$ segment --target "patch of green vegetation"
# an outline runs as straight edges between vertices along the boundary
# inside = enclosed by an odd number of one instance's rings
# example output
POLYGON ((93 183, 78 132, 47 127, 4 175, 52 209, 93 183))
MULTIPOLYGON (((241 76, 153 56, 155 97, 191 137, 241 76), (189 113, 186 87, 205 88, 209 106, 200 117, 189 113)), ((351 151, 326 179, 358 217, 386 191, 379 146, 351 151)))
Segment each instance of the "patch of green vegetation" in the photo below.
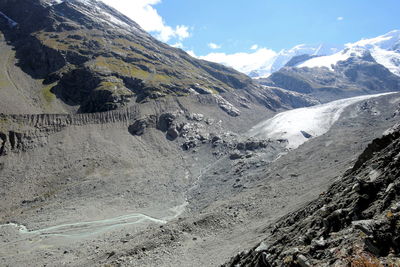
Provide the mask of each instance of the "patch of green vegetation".
POLYGON ((120 95, 132 95, 132 92, 126 88, 120 80, 115 80, 117 81, 102 81, 96 89, 96 90, 100 90, 109 91, 113 94, 120 95))
POLYGON ((37 32, 35 35, 36 38, 42 42, 45 46, 58 50, 62 50, 64 51, 71 50, 71 47, 81 47, 82 45, 82 41, 80 40, 70 38, 67 36, 74 35, 79 35, 83 37, 83 36, 85 36, 80 33, 72 31, 65 31, 67 32, 63 32, 51 33, 51 34, 44 32, 37 32))
POLYGON ((165 83, 170 82, 171 78, 165 74, 161 74, 154 72, 149 72, 142 69, 132 64, 124 62, 125 61, 115 58, 99 56, 96 60, 92 62, 92 68, 100 72, 104 71, 113 73, 117 73, 122 76, 131 77, 137 78, 148 82, 157 84, 160 83, 165 83))
MULTIPOLYGON (((194 60, 179 50, 173 51, 173 55, 168 47, 156 45, 138 40, 128 35, 123 36, 97 30, 87 30, 82 29, 60 32, 36 32, 35 36, 45 45, 54 49, 78 53, 89 60, 83 64, 107 80, 100 83, 96 90, 110 91, 114 94, 124 95, 132 92, 125 87, 124 83, 117 78, 127 77, 141 79, 144 83, 143 90, 147 93, 170 95, 187 95, 190 87, 196 84, 214 94, 225 91, 232 90, 234 85, 233 78, 243 82, 245 77, 235 72, 231 72, 222 68, 215 68, 208 63, 194 60), (88 59, 95 55, 98 57, 93 60, 88 59)), ((50 88, 45 87, 42 92, 47 103, 51 103, 55 96, 51 93, 50 88)), ((73 68, 82 66, 73 66, 73 68)))
POLYGON ((129 47, 133 47, 139 50, 144 51, 146 50, 143 46, 134 42, 130 41, 126 39, 121 38, 117 38, 113 40, 115 43, 119 44, 124 47, 128 48, 129 47))
POLYGON ((43 87, 42 89, 42 93, 43 97, 48 104, 52 103, 54 101, 55 97, 55 96, 51 91, 52 88, 57 85, 57 82, 50 84, 43 87))
POLYGON ((45 45, 51 48, 58 50, 68 50, 68 44, 62 43, 58 40, 53 38, 48 38, 40 41, 44 42, 42 43, 45 45))

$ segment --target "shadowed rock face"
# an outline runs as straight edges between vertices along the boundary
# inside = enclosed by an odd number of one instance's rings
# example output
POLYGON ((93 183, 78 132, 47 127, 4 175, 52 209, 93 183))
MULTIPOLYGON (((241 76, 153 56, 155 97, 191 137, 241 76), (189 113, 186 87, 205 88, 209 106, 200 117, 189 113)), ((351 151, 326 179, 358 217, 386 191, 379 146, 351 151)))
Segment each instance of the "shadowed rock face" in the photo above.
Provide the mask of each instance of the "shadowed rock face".
POLYGON ((398 126, 390 133, 373 141, 360 156, 353 168, 345 173, 343 177, 336 182, 318 199, 298 211, 284 217, 276 224, 268 228, 271 233, 270 237, 255 248, 250 251, 239 254, 224 266, 290 266, 346 266, 362 262, 372 264, 382 262, 386 265, 398 266, 399 262, 400 234, 400 212, 399 177, 400 163, 399 159, 400 151, 400 130, 398 126))
POLYGON ((3 17, 0 21, 0 29, 15 48, 20 67, 27 73, 36 79, 44 79, 44 83, 53 85, 51 92, 67 104, 79 106, 81 112, 105 111, 115 109, 134 99, 139 102, 168 95, 208 94, 225 92, 252 87, 251 78, 232 69, 221 65, 192 58, 182 50, 173 48, 158 41, 142 30, 137 24, 113 9, 98 1, 85 1, 71 0, 56 4, 50 4, 46 1, 32 0, 8 0, 0 2, 0 11, 19 24, 12 28, 3 17))
POLYGON ((396 76, 383 66, 377 63, 366 50, 362 56, 356 57, 351 57, 344 61, 339 61, 334 67, 333 71, 323 67, 313 68, 303 68, 291 67, 298 61, 303 61, 302 58, 293 58, 294 63, 286 66, 266 79, 259 79, 260 83, 265 85, 276 86, 292 91, 310 95, 315 97, 322 102, 327 102, 346 97, 350 97, 359 95, 393 91, 400 91, 400 77, 396 76))

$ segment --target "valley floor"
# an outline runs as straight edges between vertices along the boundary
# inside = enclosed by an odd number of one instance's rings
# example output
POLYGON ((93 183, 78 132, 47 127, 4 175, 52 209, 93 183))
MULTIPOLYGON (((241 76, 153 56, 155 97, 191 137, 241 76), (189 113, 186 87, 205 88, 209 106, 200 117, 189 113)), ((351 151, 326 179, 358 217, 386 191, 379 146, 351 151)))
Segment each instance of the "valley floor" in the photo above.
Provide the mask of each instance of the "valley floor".
MULTIPOLYGON (((216 124, 205 123, 207 117, 215 119, 210 111, 201 122, 189 121, 206 131, 223 130, 186 151, 180 147, 180 137, 174 141, 168 140, 163 132, 150 128, 143 136, 131 136, 124 124, 69 126, 45 138, 45 144, 36 146, 33 150, 1 157, 1 195, 4 201, 1 205, 0 248, 0 266, 70 266, 217 266, 226 262, 237 253, 252 247, 265 238, 267 227, 286 214, 296 211, 321 194, 353 164, 358 156, 373 139, 379 137, 398 121, 399 93, 350 100, 332 108, 309 108, 330 116, 318 121, 325 126, 321 127, 311 120, 308 124, 324 128, 323 133, 307 129, 297 129, 293 140, 290 131, 280 127, 278 135, 268 136, 272 122, 286 113, 279 114, 269 120, 242 134, 227 131, 216 124), (281 134, 290 141, 281 140, 281 134)), ((300 114, 295 110, 285 114, 300 114)), ((322 116, 310 116, 310 120, 322 116)))

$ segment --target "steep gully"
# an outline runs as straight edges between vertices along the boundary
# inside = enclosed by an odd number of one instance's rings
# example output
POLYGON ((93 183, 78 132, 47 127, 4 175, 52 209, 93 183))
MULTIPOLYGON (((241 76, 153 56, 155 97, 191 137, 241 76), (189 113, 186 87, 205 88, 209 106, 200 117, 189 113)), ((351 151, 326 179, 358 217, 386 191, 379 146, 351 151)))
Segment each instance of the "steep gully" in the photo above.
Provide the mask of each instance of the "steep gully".
MULTIPOLYGON (((289 142, 288 148, 294 149, 311 138, 325 134, 338 119, 346 107, 361 101, 393 93, 388 93, 384 94, 369 95, 340 100, 325 104, 283 112, 253 127, 248 133, 249 136, 254 136, 264 138, 287 138, 289 142), (302 119, 300 124, 298 115, 302 119), (270 130, 275 128, 275 132, 270 130), (310 131, 313 135, 309 134, 310 131)), ((153 223, 164 224, 176 218, 184 212, 188 203, 186 200, 183 204, 170 208, 164 216, 160 218, 156 218, 142 213, 135 213, 101 220, 63 224, 35 230, 28 230, 26 226, 12 223, 0 225, 0 228, 7 227, 16 228, 21 235, 32 235, 51 236, 71 238, 82 238, 106 232, 123 226, 145 223, 153 223)), ((194 185, 188 190, 190 191, 194 189, 204 173, 208 171, 217 161, 204 169, 196 179, 194 185)), ((99 119, 107 121, 114 117, 110 114, 99 119)), ((73 119, 69 118, 69 123, 74 124, 73 119)), ((130 117, 127 112, 123 118, 130 117)), ((38 123, 33 119, 32 124, 38 123)), ((54 118, 56 122, 58 118, 54 118)))

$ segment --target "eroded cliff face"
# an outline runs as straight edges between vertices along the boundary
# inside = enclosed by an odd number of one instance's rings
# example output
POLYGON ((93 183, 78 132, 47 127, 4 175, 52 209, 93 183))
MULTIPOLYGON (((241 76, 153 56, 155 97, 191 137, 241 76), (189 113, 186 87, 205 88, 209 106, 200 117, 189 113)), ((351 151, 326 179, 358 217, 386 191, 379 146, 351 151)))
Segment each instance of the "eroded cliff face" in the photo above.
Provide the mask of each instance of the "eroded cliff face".
POLYGON ((46 138, 50 135, 61 131, 67 127, 74 126, 111 124, 114 123, 127 124, 128 122, 136 119, 138 114, 134 107, 126 110, 99 113, 85 114, 41 114, 19 115, 8 115, 0 114, 0 156, 4 156, 10 153, 18 153, 33 149, 38 146, 43 146, 47 144, 46 138))

